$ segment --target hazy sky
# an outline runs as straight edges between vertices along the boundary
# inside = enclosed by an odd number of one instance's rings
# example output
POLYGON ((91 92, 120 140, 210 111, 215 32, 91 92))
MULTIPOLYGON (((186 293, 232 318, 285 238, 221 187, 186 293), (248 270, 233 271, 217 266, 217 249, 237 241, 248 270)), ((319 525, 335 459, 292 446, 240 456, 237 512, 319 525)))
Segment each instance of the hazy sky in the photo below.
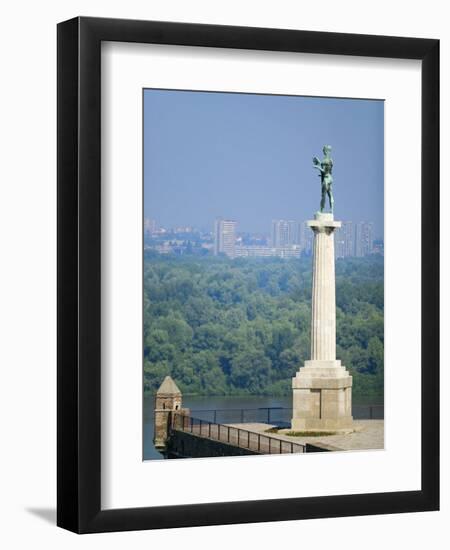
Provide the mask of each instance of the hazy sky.
POLYGON ((200 92, 144 90, 144 214, 163 226, 190 225, 212 229, 214 218, 221 217, 237 220, 238 231, 269 232, 272 219, 307 220, 320 208, 320 179, 312 164, 312 156, 322 157, 323 144, 332 145, 335 210, 335 220, 374 221, 374 236, 383 236, 384 134, 384 101, 200 92))

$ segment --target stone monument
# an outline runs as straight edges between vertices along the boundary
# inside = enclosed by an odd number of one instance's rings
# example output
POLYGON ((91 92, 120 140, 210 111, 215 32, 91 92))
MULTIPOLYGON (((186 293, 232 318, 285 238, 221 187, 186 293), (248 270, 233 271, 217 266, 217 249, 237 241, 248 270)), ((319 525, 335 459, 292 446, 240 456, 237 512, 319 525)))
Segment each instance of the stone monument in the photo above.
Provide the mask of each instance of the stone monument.
POLYGON ((330 207, 333 211, 332 179, 331 174, 333 163, 329 155, 332 147, 324 146, 325 159, 321 161, 315 157, 312 162, 320 171, 322 190, 321 211, 316 213, 314 219, 307 222, 314 234, 313 257, 313 264, 311 336, 311 357, 297 373, 292 382, 293 392, 293 407, 292 430, 299 431, 338 431, 351 429, 353 424, 351 399, 352 377, 336 357, 335 269, 334 240, 334 231, 341 226, 341 222, 334 220, 333 212, 324 213, 326 194, 329 198, 330 207))

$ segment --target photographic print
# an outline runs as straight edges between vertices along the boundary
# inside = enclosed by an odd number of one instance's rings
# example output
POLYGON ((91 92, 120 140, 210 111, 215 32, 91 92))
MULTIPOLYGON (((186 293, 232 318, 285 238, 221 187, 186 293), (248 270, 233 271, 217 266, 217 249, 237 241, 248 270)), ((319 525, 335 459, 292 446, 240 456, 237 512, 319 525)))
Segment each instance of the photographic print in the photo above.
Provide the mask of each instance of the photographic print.
POLYGON ((384 101, 379 99, 338 98, 153 89, 143 89, 143 401, 144 405, 143 460, 381 449, 384 445, 384 101))

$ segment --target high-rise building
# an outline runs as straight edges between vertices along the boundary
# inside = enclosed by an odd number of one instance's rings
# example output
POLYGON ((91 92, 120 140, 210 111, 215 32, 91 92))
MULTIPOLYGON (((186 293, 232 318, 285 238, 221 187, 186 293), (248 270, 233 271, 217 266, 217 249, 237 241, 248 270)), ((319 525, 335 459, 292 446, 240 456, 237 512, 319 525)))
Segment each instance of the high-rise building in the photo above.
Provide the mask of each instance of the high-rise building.
POLYGON ((384 243, 383 239, 374 239, 373 244, 372 254, 384 255, 384 243))
POLYGON ((144 232, 146 235, 150 235, 154 233, 156 230, 156 222, 154 219, 146 218, 144 220, 144 232))
POLYGON ((335 244, 334 242, 335 248, 335 257, 338 258, 343 258, 345 257, 344 250, 345 249, 344 244, 344 239, 343 235, 339 235, 339 230, 336 230, 335 233, 335 244))
POLYGON ((290 240, 289 245, 299 245, 300 243, 300 232, 299 234, 300 229, 299 222, 297 221, 288 221, 289 227, 289 235, 290 240))
POLYGON ((313 233, 310 228, 307 224, 307 222, 299 222, 298 227, 299 241, 300 249, 302 254, 309 255, 312 253, 313 237, 313 233))
POLYGON ((355 227, 352 221, 343 221, 340 229, 337 229, 335 233, 335 252, 336 258, 343 258, 353 256, 355 255, 355 227))
POLYGON ((231 258, 235 257, 236 228, 237 223, 232 220, 225 220, 220 218, 215 220, 214 229, 214 256, 223 253, 231 258))
POLYGON ((290 220, 272 220, 271 243, 273 247, 282 247, 290 245, 298 244, 299 240, 298 222, 290 220))
POLYGON ((372 253, 373 247, 373 222, 360 222, 356 224, 355 231, 355 256, 362 257, 372 253))

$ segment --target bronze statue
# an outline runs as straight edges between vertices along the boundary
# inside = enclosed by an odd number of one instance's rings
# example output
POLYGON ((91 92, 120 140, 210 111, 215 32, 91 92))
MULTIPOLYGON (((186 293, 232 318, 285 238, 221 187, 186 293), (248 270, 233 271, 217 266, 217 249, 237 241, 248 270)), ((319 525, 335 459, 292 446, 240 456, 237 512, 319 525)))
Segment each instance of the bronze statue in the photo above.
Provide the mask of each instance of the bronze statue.
POLYGON ((317 157, 313 158, 314 167, 319 170, 321 179, 321 195, 320 212, 324 211, 326 200, 326 195, 328 195, 331 212, 333 214, 334 200, 332 190, 333 179, 332 176, 333 161, 330 155, 332 146, 326 145, 323 148, 324 157, 321 162, 317 157))

